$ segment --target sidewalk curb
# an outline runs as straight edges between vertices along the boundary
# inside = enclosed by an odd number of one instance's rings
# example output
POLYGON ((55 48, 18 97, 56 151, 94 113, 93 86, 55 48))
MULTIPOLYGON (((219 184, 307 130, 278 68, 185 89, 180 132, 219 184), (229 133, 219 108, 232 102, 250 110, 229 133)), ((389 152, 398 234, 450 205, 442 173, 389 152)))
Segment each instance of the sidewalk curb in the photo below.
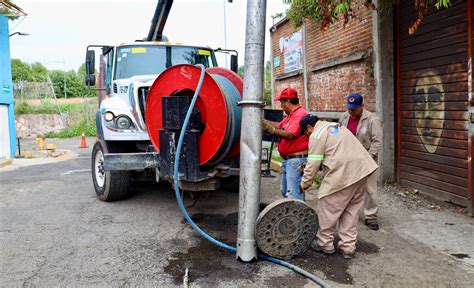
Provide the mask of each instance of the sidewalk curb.
POLYGON ((272 159, 270 165, 271 170, 273 170, 273 171, 281 173, 282 171, 282 163, 278 161, 272 159))
POLYGON ((0 160, 0 168, 2 168, 12 164, 12 160, 11 159, 7 159, 5 160, 0 160))

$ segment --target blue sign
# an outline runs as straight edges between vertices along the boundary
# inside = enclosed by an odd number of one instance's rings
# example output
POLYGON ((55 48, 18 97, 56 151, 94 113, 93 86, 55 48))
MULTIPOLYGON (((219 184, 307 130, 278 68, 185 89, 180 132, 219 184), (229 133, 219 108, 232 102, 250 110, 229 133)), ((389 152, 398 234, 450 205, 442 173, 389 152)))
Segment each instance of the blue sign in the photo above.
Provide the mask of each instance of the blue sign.
POLYGON ((274 68, 280 67, 280 56, 275 56, 273 60, 274 62, 273 64, 274 68))

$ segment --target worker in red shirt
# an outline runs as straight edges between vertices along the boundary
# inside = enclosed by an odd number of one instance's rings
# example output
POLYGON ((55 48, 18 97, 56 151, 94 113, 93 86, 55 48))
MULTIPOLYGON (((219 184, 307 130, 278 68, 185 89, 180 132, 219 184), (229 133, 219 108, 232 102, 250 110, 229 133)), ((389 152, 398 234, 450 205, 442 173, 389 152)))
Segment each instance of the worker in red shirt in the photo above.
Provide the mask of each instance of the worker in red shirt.
POLYGON ((300 134, 300 120, 309 113, 299 104, 296 90, 292 88, 286 88, 281 91, 279 96, 275 98, 275 101, 279 101, 282 108, 287 116, 280 123, 263 120, 262 126, 264 131, 281 139, 278 145, 278 150, 280 155, 283 159, 282 166, 282 173, 280 181, 280 189, 283 196, 289 198, 294 198, 304 200, 304 193, 301 193, 299 186, 301 181, 302 173, 302 169, 306 163, 308 150, 308 136, 300 134))

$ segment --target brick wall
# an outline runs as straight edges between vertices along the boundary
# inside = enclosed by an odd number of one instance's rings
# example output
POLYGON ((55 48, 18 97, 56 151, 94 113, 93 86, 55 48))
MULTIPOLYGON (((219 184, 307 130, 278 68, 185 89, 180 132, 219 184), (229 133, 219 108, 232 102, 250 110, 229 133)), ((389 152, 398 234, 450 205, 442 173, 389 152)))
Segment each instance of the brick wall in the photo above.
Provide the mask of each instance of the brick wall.
MULTIPOLYGON (((362 7, 355 10, 356 17, 345 24, 341 21, 322 31, 319 24, 313 24, 308 21, 306 27, 307 67, 309 106, 311 111, 344 111, 346 102, 343 97, 351 92, 360 92, 364 97, 365 105, 368 110, 375 111, 375 84, 373 76, 372 56, 370 52, 372 48, 372 11, 362 7), (335 65, 330 63, 346 59, 350 56, 364 52, 369 52, 368 57, 335 65), (327 68, 311 71, 315 65, 328 64, 327 68)), ((280 67, 273 69, 275 79, 284 75, 284 65, 283 55, 280 51, 279 44, 280 38, 289 36, 296 32, 291 21, 285 20, 278 24, 272 35, 272 51, 274 57, 280 56, 280 67)), ((298 90, 300 101, 304 106, 304 98, 303 75, 275 80, 275 93, 278 94, 281 89, 290 86, 298 90)))
POLYGON ((338 22, 329 26, 326 30, 321 30, 320 23, 312 24, 307 20, 307 29, 306 33, 307 45, 307 54, 308 68, 326 61, 332 60, 366 50, 372 47, 372 11, 361 6, 359 9, 354 8, 356 17, 344 25, 343 21, 338 22))
MULTIPOLYGON (((299 76, 290 77, 279 81, 275 81, 275 97, 279 95, 280 91, 284 89, 285 88, 290 87, 296 90, 297 90, 298 96, 300 103, 304 108, 306 104, 304 97, 303 76, 301 75, 297 75, 299 76)), ((277 108, 279 106, 278 102, 277 104, 277 108)))
POLYGON ((375 88, 373 79, 372 66, 371 61, 365 60, 352 62, 319 71, 316 73, 308 73, 308 81, 309 99, 311 111, 344 111, 347 103, 344 96, 351 92, 355 91, 361 93, 364 97, 365 108, 371 111, 375 111, 375 88))

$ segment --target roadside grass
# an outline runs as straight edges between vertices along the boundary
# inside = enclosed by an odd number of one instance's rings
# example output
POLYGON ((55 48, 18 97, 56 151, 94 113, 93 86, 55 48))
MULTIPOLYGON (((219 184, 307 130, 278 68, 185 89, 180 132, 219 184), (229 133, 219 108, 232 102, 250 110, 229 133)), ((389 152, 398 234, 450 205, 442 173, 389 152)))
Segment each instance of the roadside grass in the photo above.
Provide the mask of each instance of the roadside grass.
POLYGON ((88 113, 89 119, 87 128, 86 115, 86 106, 84 102, 81 98, 74 98, 75 102, 64 102, 63 99, 59 99, 57 103, 52 99, 44 99, 35 102, 29 101, 15 101, 15 115, 34 114, 59 114, 58 107, 63 115, 66 114, 70 116, 69 119, 68 127, 59 132, 49 132, 45 134, 45 137, 50 138, 68 138, 81 136, 83 131, 86 136, 96 136, 95 118, 95 114, 98 105, 96 97, 87 98, 88 104, 88 113))
MULTIPOLYGON (((58 107, 59 106, 61 113, 70 114, 80 114, 84 113, 85 109, 85 103, 60 103, 56 104, 54 100, 50 99, 44 99, 46 100, 41 100, 40 104, 31 104, 26 101, 15 101, 15 115, 32 114, 59 114, 58 107)), ((89 112, 96 110, 97 106, 97 98, 88 98, 88 104, 89 112)))
POLYGON ((49 132, 45 134, 46 139, 47 138, 70 138, 74 137, 81 136, 84 131, 85 135, 91 137, 96 136, 96 132, 95 121, 90 120, 89 123, 89 127, 86 127, 86 119, 82 119, 74 125, 63 130, 59 132, 49 132))

